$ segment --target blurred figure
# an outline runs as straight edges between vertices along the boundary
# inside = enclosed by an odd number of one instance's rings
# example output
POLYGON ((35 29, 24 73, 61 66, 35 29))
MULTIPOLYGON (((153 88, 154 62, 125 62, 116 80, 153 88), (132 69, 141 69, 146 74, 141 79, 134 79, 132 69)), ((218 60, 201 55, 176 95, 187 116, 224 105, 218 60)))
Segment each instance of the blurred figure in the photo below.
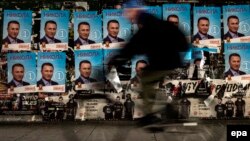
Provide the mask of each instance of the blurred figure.
POLYGON ((136 87, 140 88, 141 86, 141 79, 144 67, 145 69, 148 64, 145 60, 138 60, 136 63, 135 69, 136 73, 136 75, 132 78, 130 80, 128 85, 128 89, 132 89, 132 87, 136 87))
POLYGON ((131 94, 127 94, 126 97, 126 101, 124 102, 125 114, 125 119, 129 120, 133 120, 134 110, 135 104, 133 100, 131 98, 131 94))
POLYGON ((242 99, 242 96, 236 98, 238 99, 235 101, 236 112, 235 117, 240 118, 244 118, 245 108, 245 104, 246 106, 245 102, 246 101, 242 99))
POLYGON ((64 117, 65 109, 65 105, 63 101, 63 97, 61 96, 59 96, 58 101, 58 103, 56 105, 56 119, 60 121, 62 121, 64 117))
POLYGON ((229 97, 225 104, 226 108, 226 117, 228 118, 232 118, 234 114, 234 103, 231 98, 232 97, 229 97))
POLYGON ((66 119, 69 120, 74 120, 75 118, 76 113, 77 109, 77 103, 74 99, 74 95, 72 94, 69 95, 69 100, 66 105, 66 119))
MULTIPOLYGON (((162 79, 172 70, 179 67, 182 67, 181 64, 180 52, 186 52, 188 48, 186 39, 184 35, 178 28, 178 27, 166 21, 161 20, 150 14, 145 12, 143 7, 143 2, 140 0, 130 0, 124 5, 125 9, 125 14, 129 20, 137 23, 139 29, 130 40, 125 47, 121 50, 120 54, 114 57, 109 63, 109 65, 117 66, 120 64, 124 64, 127 60, 131 60, 132 57, 136 55, 147 55, 149 65, 145 68, 141 82, 142 82, 142 96, 144 104, 143 109, 144 115, 152 114, 152 107, 154 103, 155 95, 155 91, 153 85, 162 79), (164 48, 169 50, 167 52, 163 50, 164 48)), ((150 122, 153 120, 145 120, 150 122)))
POLYGON ((114 108, 111 102, 112 101, 108 101, 107 106, 106 104, 103 108, 103 112, 105 116, 105 120, 112 120, 113 118, 113 114, 114 108))
POLYGON ((197 58, 195 59, 193 64, 190 64, 190 65, 188 69, 188 78, 194 80, 198 80, 199 76, 198 78, 199 75, 199 72, 201 60, 201 58, 197 58))
POLYGON ((180 102, 180 108, 179 115, 180 113, 180 118, 187 119, 189 118, 190 112, 191 102, 186 98, 188 97, 183 97, 183 98, 180 102))
POLYGON ((217 118, 220 119, 224 118, 225 114, 225 110, 226 108, 225 104, 222 104, 222 99, 220 98, 218 98, 218 103, 215 107, 215 110, 217 114, 216 115, 217 118))
POLYGON ((121 120, 122 116, 123 109, 123 105, 120 100, 120 98, 118 95, 116 98, 116 102, 114 104, 114 119, 119 120, 121 120))

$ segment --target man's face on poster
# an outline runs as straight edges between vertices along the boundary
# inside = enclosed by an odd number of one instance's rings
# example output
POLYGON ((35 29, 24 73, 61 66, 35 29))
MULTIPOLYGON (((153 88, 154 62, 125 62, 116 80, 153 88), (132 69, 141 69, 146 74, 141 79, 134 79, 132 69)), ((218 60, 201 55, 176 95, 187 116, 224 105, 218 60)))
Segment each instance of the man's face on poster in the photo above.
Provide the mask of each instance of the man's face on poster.
POLYGON ((41 71, 42 77, 44 79, 48 81, 50 81, 52 79, 53 75, 54 68, 53 67, 48 65, 44 65, 41 71))
POLYGON ((88 39, 90 33, 90 29, 89 25, 81 24, 78 30, 79 36, 83 39, 88 39))
POLYGON ((113 37, 117 37, 119 32, 119 24, 117 23, 112 22, 110 23, 109 24, 107 30, 108 30, 108 34, 113 37))
POLYGON ((199 32, 203 34, 207 34, 209 29, 209 21, 204 19, 201 19, 198 24, 198 28, 199 32))
POLYGON ((8 33, 8 37, 9 35, 10 37, 15 39, 16 37, 17 39, 17 35, 18 37, 20 27, 19 24, 14 23, 10 23, 9 27, 7 29, 8 33))
POLYGON ((179 19, 175 17, 170 17, 168 21, 172 23, 176 26, 180 25, 179 24, 179 19))
POLYGON ((240 67, 241 58, 237 56, 231 56, 231 57, 229 61, 230 68, 236 71, 238 71, 240 67))
POLYGON ((45 32, 46 36, 48 36, 50 38, 54 38, 55 34, 56 36, 57 25, 53 23, 48 23, 45 28, 45 32))
POLYGON ((91 64, 87 63, 82 63, 79 69, 80 71, 81 76, 86 77, 84 78, 89 78, 91 74, 91 64))
POLYGON ((12 73, 14 80, 18 81, 22 81, 22 80, 24 76, 24 68, 20 66, 15 66, 12 71, 12 73))
POLYGON ((239 26, 239 20, 235 18, 230 18, 228 22, 228 27, 230 32, 237 33, 239 26))

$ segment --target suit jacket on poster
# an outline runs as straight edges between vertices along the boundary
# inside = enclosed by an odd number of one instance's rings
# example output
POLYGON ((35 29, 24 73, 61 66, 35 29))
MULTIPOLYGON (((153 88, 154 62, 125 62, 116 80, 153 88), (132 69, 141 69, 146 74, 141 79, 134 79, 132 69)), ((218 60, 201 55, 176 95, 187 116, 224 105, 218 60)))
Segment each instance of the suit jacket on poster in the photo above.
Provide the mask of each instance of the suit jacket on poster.
MULTIPOLYGON (((40 40, 41 45, 44 41, 46 45, 47 43, 48 45, 48 41, 45 36, 44 37, 40 39, 40 40)), ((61 40, 59 40, 55 38, 54 37, 54 42, 57 43, 61 43, 61 40)))
MULTIPOLYGON (((234 76, 230 69, 228 71, 224 73, 224 78, 225 78, 229 75, 234 76)), ((245 75, 246 73, 242 71, 239 70, 239 74, 241 75, 245 75)))
MULTIPOLYGON (((82 43, 78 37, 74 42, 75 47, 77 44, 82 45, 82 43)), ((87 40, 88 44, 94 44, 96 42, 92 40, 87 39, 89 40, 87 40)))
MULTIPOLYGON (((17 87, 13 80, 11 80, 8 84, 9 89, 11 86, 16 87, 17 87)), ((23 86, 30 85, 30 83, 23 81, 22 82, 23 86)))
MULTIPOLYGON (((79 82, 82 84, 84 84, 84 81, 80 78, 82 77, 78 77, 78 80, 77 78, 75 82, 76 86, 79 82)), ((97 82, 97 80, 93 78, 89 78, 88 80, 92 83, 93 82, 97 82)))
MULTIPOLYGON (((11 43, 8 37, 7 37, 3 39, 2 44, 9 43, 7 44, 11 44, 11 43)), ((18 39, 16 39, 17 43, 24 43, 24 41, 20 39, 16 38, 18 39)))
MULTIPOLYGON (((192 38, 191 43, 192 43, 198 38, 200 40, 202 40, 201 35, 200 37, 199 33, 195 34, 192 38)), ((207 38, 210 39, 214 39, 214 36, 212 36, 208 34, 207 33, 207 38)))
MULTIPOLYGON (((37 80, 37 85, 38 87, 41 83, 42 86, 45 86, 45 84, 41 78, 38 82, 37 80)), ((51 85, 58 85, 58 83, 54 81, 50 80, 52 81, 50 81, 51 85)))
MULTIPOLYGON (((109 37, 107 35, 107 37, 103 39, 103 43, 105 44, 107 42, 112 43, 109 37)), ((117 37, 118 42, 124 42, 125 40, 121 38, 117 37)))
MULTIPOLYGON (((229 37, 231 40, 233 38, 229 32, 228 32, 224 35, 223 39, 227 39, 229 37)), ((245 35, 241 33, 237 33, 239 38, 240 37, 246 36, 245 35)))

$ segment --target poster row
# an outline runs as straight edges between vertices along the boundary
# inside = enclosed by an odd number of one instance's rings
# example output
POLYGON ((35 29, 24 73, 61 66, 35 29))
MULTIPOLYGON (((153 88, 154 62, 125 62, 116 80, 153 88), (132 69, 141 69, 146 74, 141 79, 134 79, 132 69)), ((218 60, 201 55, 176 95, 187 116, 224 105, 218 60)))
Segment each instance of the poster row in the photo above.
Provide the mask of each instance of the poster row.
MULTIPOLYGON (((72 13, 73 17, 71 20, 69 11, 55 10, 42 10, 40 17, 36 18, 32 17, 32 11, 24 10, 4 10, 3 31, 2 47, 3 51, 10 50, 31 50, 31 42, 34 42, 33 38, 39 36, 39 46, 41 50, 67 50, 69 38, 69 27, 73 28, 73 32, 74 40, 74 46, 77 47, 90 44, 99 43, 111 43, 127 41, 138 29, 137 24, 130 21, 126 18, 126 14, 123 10, 115 9, 104 9, 100 15, 96 11, 76 12, 72 13), (32 34, 32 25, 36 26, 34 20, 40 21, 40 29, 39 33, 32 34), (111 29, 117 29, 114 31, 111 29)), ((198 46, 207 46, 216 47, 221 46, 221 42, 231 43, 250 42, 250 26, 249 5, 229 5, 221 7, 201 7, 197 6, 192 8, 193 18, 193 24, 191 24, 191 5, 187 4, 164 4, 161 6, 146 6, 145 10, 161 19, 171 22, 180 28, 186 36, 188 41, 198 46), (223 14, 223 26, 224 32, 221 38, 221 14, 223 14)))
POLYGON ((88 94, 84 93, 68 94, 41 93, 25 94, 10 94, 0 95, 0 112, 1 116, 15 115, 16 116, 35 115, 45 121, 78 120, 108 120, 134 120, 145 116, 144 112, 148 110, 144 109, 150 107, 159 112, 160 118, 165 119, 171 118, 172 119, 207 118, 218 119, 242 119, 250 117, 250 109, 249 76, 243 76, 239 77, 232 77, 231 79, 223 80, 170 80, 166 79, 163 83, 157 82, 155 86, 153 103, 149 106, 144 103, 146 99, 135 86, 125 92, 118 93, 114 91, 106 91, 106 93, 98 94, 88 94))
MULTIPOLYGON (((65 52, 39 52, 35 53, 31 52, 13 53, 8 53, 1 57, 1 81, 8 83, 8 91, 11 93, 22 93, 45 92, 65 92, 65 86, 69 83, 73 83, 74 89, 77 90, 103 89, 105 80, 114 81, 117 76, 117 83, 121 83, 120 80, 128 80, 130 79, 138 83, 143 68, 150 64, 147 59, 147 56, 142 55, 140 56, 136 56, 126 64, 122 64, 116 68, 114 74, 110 73, 112 71, 108 64, 111 58, 119 53, 120 48, 110 48, 108 49, 101 49, 79 50, 74 51, 70 63, 66 63, 68 57, 65 52)), ((216 50, 205 48, 192 48, 188 51, 180 54, 183 62, 183 68, 175 72, 179 72, 179 77, 170 79, 189 79, 194 80, 203 79, 208 77, 212 79, 220 79, 224 80, 228 77, 250 74, 248 67, 250 46, 248 43, 236 43, 234 44, 226 44, 224 49, 225 55, 216 52, 216 50)), ((120 88, 116 88, 116 90, 121 91, 121 86, 120 88)))

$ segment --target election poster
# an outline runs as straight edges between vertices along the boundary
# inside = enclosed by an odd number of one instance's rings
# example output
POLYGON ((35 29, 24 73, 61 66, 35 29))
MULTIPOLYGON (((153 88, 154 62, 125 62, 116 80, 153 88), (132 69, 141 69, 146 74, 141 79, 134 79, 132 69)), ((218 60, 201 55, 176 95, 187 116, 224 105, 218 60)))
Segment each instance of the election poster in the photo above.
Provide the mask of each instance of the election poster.
POLYGON ((143 7, 147 13, 149 13, 155 16, 160 19, 162 19, 162 7, 158 6, 146 6, 144 7, 143 7))
POLYGON ((32 24, 32 11, 26 10, 4 10, 3 32, 2 47, 2 52, 13 51, 27 51, 31 50, 31 44, 32 24))
POLYGON ((221 47, 221 24, 220 20, 221 16, 221 8, 219 7, 194 7, 193 10, 193 34, 191 41, 194 45, 201 46, 212 47, 216 48, 217 47, 221 47))
POLYGON ((223 25, 224 31, 223 38, 224 42, 229 43, 249 43, 250 41, 250 37, 249 39, 250 33, 250 28, 249 24, 250 20, 249 11, 250 13, 249 5, 227 5, 223 6, 223 25))
POLYGON ((249 59, 250 55, 249 52, 250 48, 250 44, 248 43, 227 43, 224 45, 225 63, 225 70, 224 77, 226 77, 230 74, 231 76, 235 76, 234 75, 232 71, 232 70, 236 70, 234 71, 239 72, 235 75, 241 75, 248 74, 250 73, 249 64, 249 59), (236 62, 237 62, 237 64, 233 63, 236 62))
POLYGON ((86 11, 82 12, 74 12, 74 43, 75 49, 100 49, 102 44, 102 22, 101 15, 97 15, 97 11, 86 11))
POLYGON ((37 59, 37 91, 40 92, 65 92, 65 88, 66 72, 66 54, 63 52, 38 52, 37 59))
POLYGON ((8 93, 31 93, 35 92, 36 88, 36 54, 34 53, 28 52, 26 53, 8 53, 7 56, 8 65, 7 63, 8 69, 8 93))
POLYGON ((103 72, 103 53, 101 49, 96 49, 98 50, 78 50, 74 52, 75 56, 75 89, 78 90, 83 90, 88 91, 102 89, 102 87, 101 83, 102 83, 104 79, 103 72))
POLYGON ((191 9, 191 5, 189 4, 163 4, 162 6, 163 16, 163 20, 165 20, 171 22, 179 27, 184 33, 188 42, 191 42, 191 9))
POLYGON ((69 15, 69 11, 65 10, 64 11, 60 10, 42 10, 41 13, 41 17, 40 36, 40 50, 49 50, 51 51, 68 50, 68 27, 69 15))
POLYGON ((105 44, 118 42, 122 42, 126 41, 130 38, 131 34, 131 25, 130 21, 128 21, 124 14, 124 12, 123 10, 115 9, 104 9, 102 13, 103 15, 103 43, 105 44), (115 29, 115 31, 111 30, 114 29, 115 29))

